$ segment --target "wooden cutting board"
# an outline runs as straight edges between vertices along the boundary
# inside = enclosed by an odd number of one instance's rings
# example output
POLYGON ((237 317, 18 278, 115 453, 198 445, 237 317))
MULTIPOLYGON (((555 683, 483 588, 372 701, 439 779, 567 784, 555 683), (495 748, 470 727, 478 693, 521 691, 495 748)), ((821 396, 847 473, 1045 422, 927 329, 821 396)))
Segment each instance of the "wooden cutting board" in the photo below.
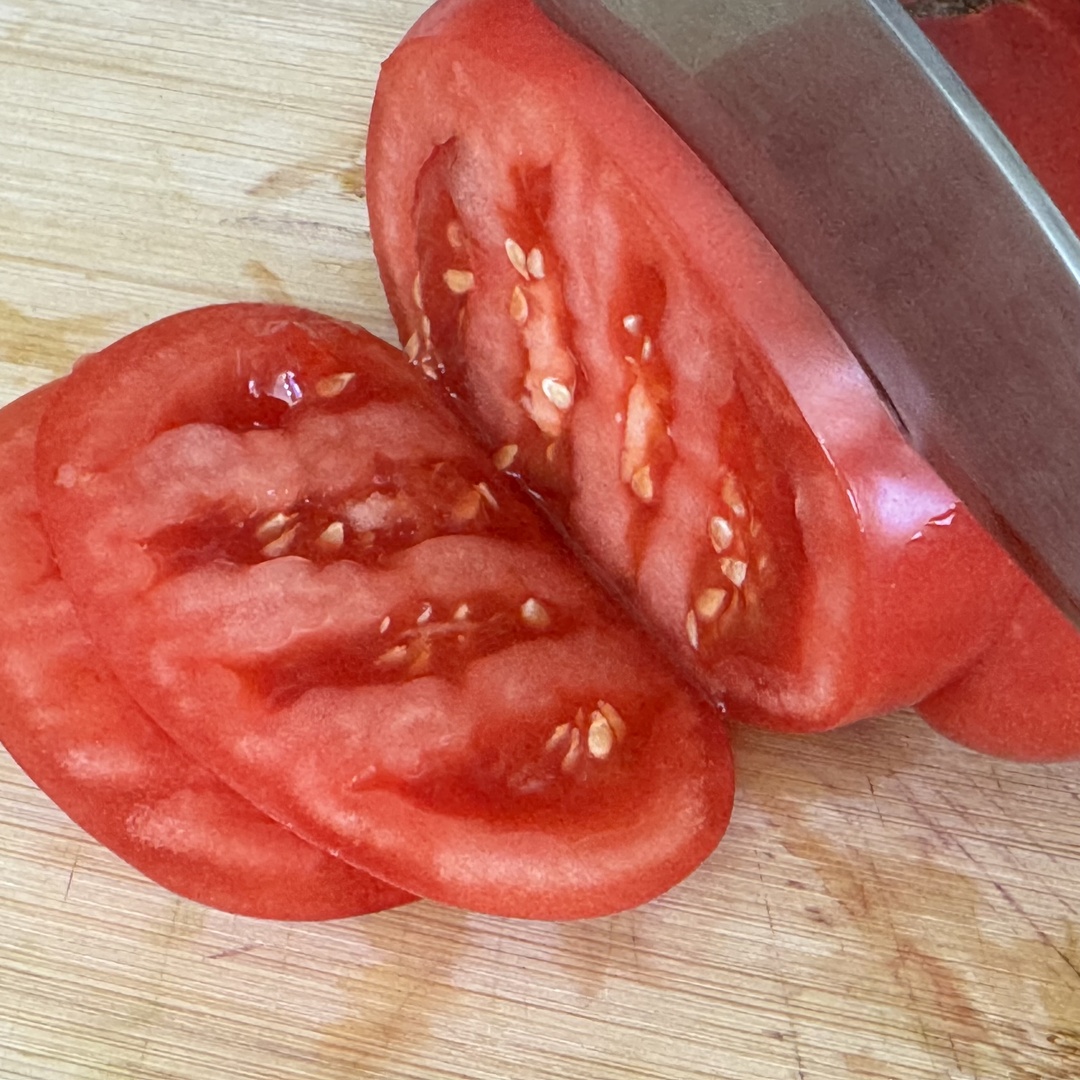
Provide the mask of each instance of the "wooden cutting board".
MULTIPOLYGON (((1080 767, 1023 767, 986 760, 943 743, 912 719, 900 717, 802 741, 738 732, 740 783, 734 824, 720 850, 697 874, 662 900, 622 916, 573 925, 524 924, 477 917, 427 904, 338 924, 288 926, 225 916, 174 898, 140 878, 70 824, 5 757, 0 758, 0 1079, 351 1080, 358 1078, 704 1078, 790 1080, 969 1078, 1064 1080, 1080 1076, 1080 767)), ((66 370, 77 356, 163 314, 199 303, 238 299, 287 300, 360 321, 385 337, 392 334, 369 246, 362 165, 366 118, 379 61, 427 4, 416 0, 0 0, 0 398, 4 400, 66 370)))

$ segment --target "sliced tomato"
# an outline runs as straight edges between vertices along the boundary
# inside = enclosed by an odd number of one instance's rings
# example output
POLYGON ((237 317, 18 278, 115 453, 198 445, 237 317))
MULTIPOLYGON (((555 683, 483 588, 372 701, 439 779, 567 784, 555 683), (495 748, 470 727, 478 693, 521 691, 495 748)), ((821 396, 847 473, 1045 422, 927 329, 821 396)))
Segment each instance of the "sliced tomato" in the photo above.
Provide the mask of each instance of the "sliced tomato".
POLYGON ((283 920, 331 919, 366 913, 406 902, 409 895, 323 853, 276 824, 183 753, 123 691, 81 629, 41 528, 34 476, 34 447, 40 417, 59 385, 52 384, 0 410, 0 460, 5 478, 0 500, 4 528, 0 535, 0 740, 28 774, 76 823, 145 875, 180 895, 236 914, 283 920))
POLYGON ((1080 228, 1080 123, 1077 118, 1077 106, 1080 101, 1080 4, 1075 0, 992 0, 978 5, 960 0, 914 0, 910 5, 922 28, 987 109, 1074 228, 1080 228))
POLYGON ((1023 761, 1050 762, 1080 757, 1080 633, 1035 586, 1026 580, 1018 568, 1012 568, 1021 585, 1015 600, 1004 606, 1001 629, 988 650, 961 676, 917 706, 924 719, 941 734, 970 748, 1000 757, 1023 761))
POLYGON ((726 734, 712 707, 678 683, 644 637, 589 579, 520 492, 502 477, 400 353, 357 328, 294 309, 237 304, 184 313, 144 329, 80 363, 45 415, 38 441, 39 494, 56 556, 96 643, 136 699, 181 745, 264 811, 322 847, 411 892, 485 912, 545 919, 595 915, 642 903, 680 880, 715 847, 731 812, 733 778, 726 734))
POLYGON ((732 199, 631 87, 547 22, 528 0, 440 0, 416 25, 382 70, 369 129, 367 174, 373 241, 399 332, 412 361, 446 389, 502 465, 540 495, 592 561, 663 635, 670 653, 737 717, 793 730, 822 729, 916 701, 965 667, 988 639, 1004 595, 986 574, 997 549, 897 431, 863 372, 821 312, 732 199))

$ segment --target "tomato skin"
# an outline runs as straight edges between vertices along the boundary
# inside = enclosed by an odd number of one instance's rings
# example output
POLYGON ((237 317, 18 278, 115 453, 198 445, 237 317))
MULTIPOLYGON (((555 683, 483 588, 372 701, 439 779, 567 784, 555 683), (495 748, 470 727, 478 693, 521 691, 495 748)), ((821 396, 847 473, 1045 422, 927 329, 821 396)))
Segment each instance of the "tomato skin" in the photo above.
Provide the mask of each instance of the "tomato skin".
POLYGON ((548 23, 527 0, 441 0, 422 17, 383 69, 372 112, 367 161, 368 195, 376 254, 401 338, 443 363, 454 399, 490 446, 523 445, 519 470, 529 486, 544 493, 584 550, 642 610, 678 663, 741 719, 795 732, 824 729, 916 701, 955 675, 978 653, 992 632, 1001 595, 988 575, 997 549, 897 431, 859 365, 782 261, 703 166, 627 84, 548 23), (785 586, 761 578, 772 608, 749 631, 706 642, 702 624, 691 634, 689 617, 720 581, 705 526, 720 496, 724 409, 741 393, 743 430, 761 443, 757 484, 762 502, 776 504, 763 529, 784 564, 785 586), (657 452, 654 506, 641 510, 620 474, 618 441, 605 434, 601 404, 619 419, 628 383, 619 326, 636 304, 656 308, 658 359, 668 374, 653 390, 652 410, 678 447, 657 452), (547 314, 556 281, 565 313, 549 321, 579 365, 566 447, 552 442, 554 467, 547 465, 534 428, 557 425, 549 416, 528 427, 518 403, 523 376, 504 360, 520 351, 512 288, 531 288, 523 341, 535 306, 547 314), (500 247, 514 229, 524 253, 537 243, 548 264, 542 283, 517 280, 500 247), (474 282, 456 308, 439 287, 449 257, 470 257, 474 282), (448 247, 442 236, 448 205, 465 222, 466 242, 448 247), (517 178, 531 171, 538 179, 530 189, 517 178), (663 279, 660 290, 647 288, 650 274, 663 279), (643 263, 619 272, 619 261, 643 263), (675 503, 686 507, 681 527, 675 503))
POLYGON ((588 579, 549 529, 473 444, 397 351, 360 330, 310 312, 276 306, 228 305, 173 315, 80 362, 43 420, 37 451, 38 485, 46 528, 85 623, 130 693, 182 746, 265 812, 313 843, 413 893, 483 912, 533 918, 580 918, 641 904, 682 879, 714 849, 730 817, 734 784, 726 734, 714 712, 655 659, 650 643, 588 579))
POLYGON ((917 711, 937 732, 973 750, 1003 758, 1031 762, 1054 762, 1080 758, 1080 637, 1075 628, 1040 591, 1014 566, 1011 572, 1022 581, 1016 599, 1003 610, 1001 629, 985 653, 960 677, 918 704, 917 711))
POLYGON ((354 916, 407 902, 412 897, 309 846, 270 820, 183 754, 126 695, 81 630, 41 528, 33 476, 35 438, 41 415, 55 397, 59 384, 53 383, 0 410, 0 456, 7 482, 0 495, 5 527, 0 539, 0 654, 0 740, 41 789, 90 834, 152 880, 191 900, 236 914, 278 920, 321 920, 354 916))

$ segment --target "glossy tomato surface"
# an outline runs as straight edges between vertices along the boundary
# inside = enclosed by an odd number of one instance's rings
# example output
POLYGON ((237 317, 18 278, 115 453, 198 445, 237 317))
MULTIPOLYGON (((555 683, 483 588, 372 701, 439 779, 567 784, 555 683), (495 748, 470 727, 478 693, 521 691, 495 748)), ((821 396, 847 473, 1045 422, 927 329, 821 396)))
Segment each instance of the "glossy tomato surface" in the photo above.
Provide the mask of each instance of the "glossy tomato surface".
POLYGON ((29 775, 72 819, 123 859, 166 888, 201 903, 235 913, 273 919, 330 919, 360 914, 406 902, 410 896, 310 846, 265 816, 180 750, 125 693, 81 628, 41 527, 34 477, 34 449, 40 417, 60 386, 53 383, 0 410, 0 460, 5 478, 0 497, 4 528, 0 534, 0 740, 29 775))
POLYGON ((581 918, 639 904, 678 882, 714 848, 730 815, 733 781, 726 734, 716 713, 658 662, 650 643, 591 582, 532 506, 473 443, 403 355, 359 329, 291 308, 236 304, 180 314, 138 332, 78 364, 41 424, 37 477, 48 532, 87 627, 131 693, 186 749, 262 809, 311 841, 411 892, 481 911, 537 918, 581 918))
POLYGON ((1012 569, 1022 585, 1016 599, 1003 608, 1000 627, 989 648, 963 675, 919 704, 918 711, 938 732, 972 749, 1000 757, 1029 761, 1058 761, 1080 757, 1080 633, 1017 568, 1012 569))
POLYGON ((987 641, 1007 584, 987 576, 997 549, 897 431, 858 364, 809 296, 735 203, 630 86, 548 23, 527 0, 441 0, 420 20, 382 70, 369 132, 367 173, 373 237, 388 296, 409 358, 450 395, 503 467, 539 494, 602 573, 662 633, 667 651, 737 717, 793 730, 822 729, 918 700, 964 668, 987 641))

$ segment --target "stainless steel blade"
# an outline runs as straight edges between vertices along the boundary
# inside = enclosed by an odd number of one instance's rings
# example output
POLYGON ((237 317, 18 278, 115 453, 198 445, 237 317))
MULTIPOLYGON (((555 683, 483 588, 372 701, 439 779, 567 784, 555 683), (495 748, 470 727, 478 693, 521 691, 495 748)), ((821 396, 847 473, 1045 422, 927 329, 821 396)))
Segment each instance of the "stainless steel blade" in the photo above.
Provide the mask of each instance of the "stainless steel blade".
POLYGON ((895 0, 537 0, 551 18, 622 72, 675 128, 733 193, 826 311, 875 381, 914 444, 1068 616, 1080 626, 1080 242, 994 123, 895 0))

